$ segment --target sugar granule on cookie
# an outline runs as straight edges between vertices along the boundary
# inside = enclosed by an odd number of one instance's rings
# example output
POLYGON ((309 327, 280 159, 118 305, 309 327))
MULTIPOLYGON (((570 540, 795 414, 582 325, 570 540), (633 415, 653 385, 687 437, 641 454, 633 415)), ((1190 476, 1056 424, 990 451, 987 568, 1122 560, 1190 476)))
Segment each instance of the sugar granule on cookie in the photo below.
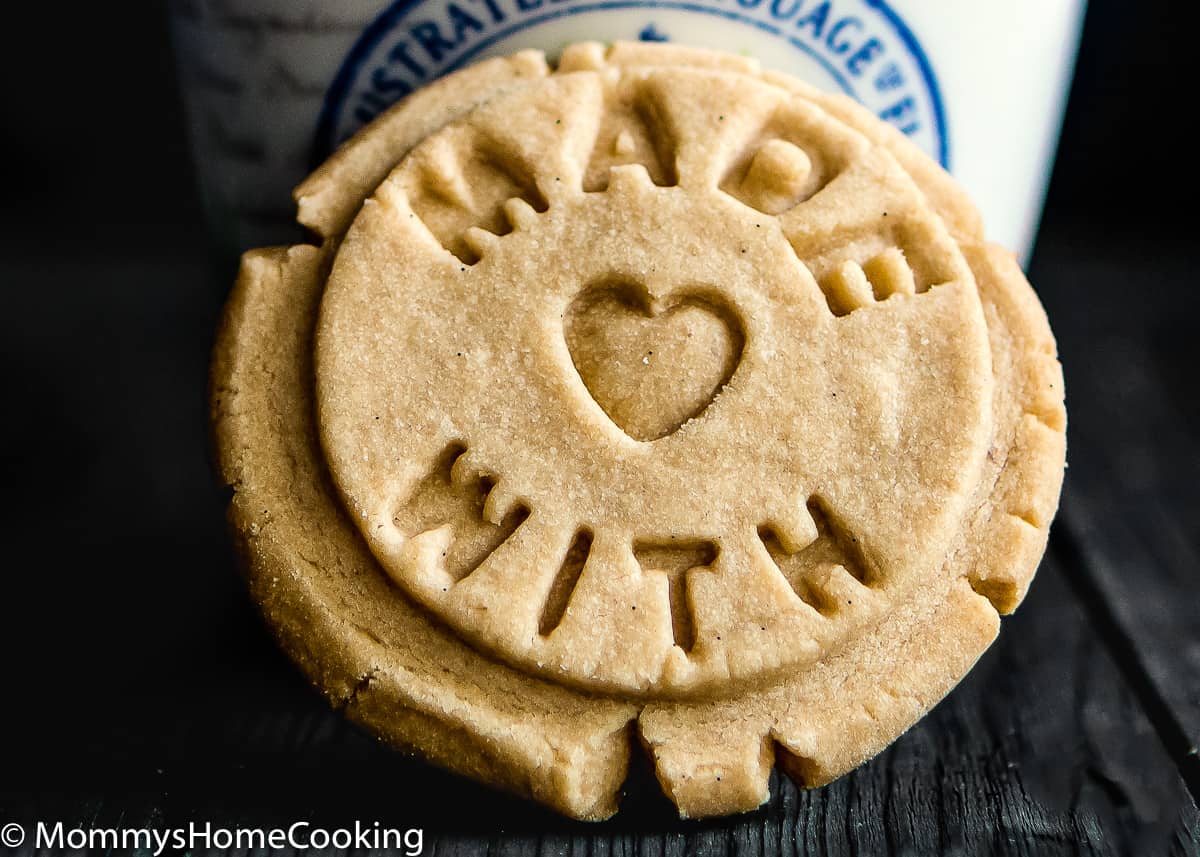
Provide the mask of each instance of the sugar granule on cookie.
POLYGON ((761 805, 774 761, 807 787, 828 782, 878 752, 938 701, 970 667, 1023 596, 1043 550, 1063 474, 1065 411, 1053 340, 1035 296, 1010 256, 985 243, 971 205, 948 177, 866 112, 734 56, 659 45, 571 46, 554 72, 530 52, 472 67, 407 100, 357 136, 298 190, 302 218, 323 244, 248 253, 218 341, 213 373, 215 431, 253 592, 282 643, 332 701, 385 739, 459 772, 525 794, 582 819, 613 813, 631 752, 650 752, 664 790, 685 816, 728 814, 761 805))

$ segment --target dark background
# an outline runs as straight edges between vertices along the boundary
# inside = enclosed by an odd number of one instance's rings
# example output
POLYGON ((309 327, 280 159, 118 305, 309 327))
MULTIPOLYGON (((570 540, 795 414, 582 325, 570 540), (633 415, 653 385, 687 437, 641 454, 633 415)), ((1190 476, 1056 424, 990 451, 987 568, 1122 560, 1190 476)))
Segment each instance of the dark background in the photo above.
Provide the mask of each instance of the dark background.
MULTIPOLYGON (((575 826, 385 752, 330 714, 277 650, 246 597, 224 532, 223 501, 207 449, 205 385, 209 349, 230 270, 211 260, 188 154, 163 9, 155 3, 45 4, 6 14, 4 49, 0 52, 2 211, 0 235, 0 390, 0 488, 4 493, 0 555, 0 816, 137 821, 232 816, 246 823, 301 817, 363 817, 473 832, 495 844, 496 831, 578 830, 575 826)), ((1195 564, 1200 507, 1196 373, 1200 288, 1195 272, 1197 241, 1196 29, 1166 2, 1129 3, 1091 2, 1044 219, 1030 270, 1056 328, 1067 374, 1071 469, 1050 559, 1065 570, 1043 572, 1034 586, 1083 627, 1070 645, 1098 647, 1104 664, 1086 681, 1121 688, 1119 717, 1102 703, 1064 696, 1062 706, 1098 705, 1085 716, 1111 720, 1100 757, 1128 751, 1152 773, 1104 768, 1093 784, 1132 843, 1156 813, 1131 795, 1141 788, 1167 817, 1176 851, 1193 854, 1200 837, 1194 798, 1200 784, 1193 747, 1200 726, 1200 573, 1195 564)), ((652 789, 634 777, 635 808, 622 813, 619 830, 680 830, 652 789)), ((1116 835, 1103 819, 1097 833, 1083 824, 1039 840, 1045 848, 1104 852, 1116 835)), ((1079 714, 1053 702, 1038 717, 1072 723, 1079 714)), ((1007 675, 1030 667, 1017 655, 989 667, 1007 675)), ((1004 834, 970 851, 1006 850, 1004 834)), ((1046 686, 1065 681, 1047 661, 1046 686)), ((1052 604, 1030 615, 1055 623, 1052 604)), ((988 825, 1020 824, 1002 812, 988 825)))

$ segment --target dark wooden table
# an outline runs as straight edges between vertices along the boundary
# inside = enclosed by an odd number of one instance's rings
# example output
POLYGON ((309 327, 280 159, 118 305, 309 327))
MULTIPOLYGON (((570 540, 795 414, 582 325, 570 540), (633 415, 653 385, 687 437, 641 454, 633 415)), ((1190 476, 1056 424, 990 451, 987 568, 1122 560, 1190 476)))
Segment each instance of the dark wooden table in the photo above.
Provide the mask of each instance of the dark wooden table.
POLYGON ((931 714, 877 759, 828 787, 805 793, 776 776, 769 805, 748 816, 698 823, 679 822, 644 767, 635 769, 619 816, 601 825, 577 824, 389 752, 333 714, 278 652, 245 598, 224 534, 221 497, 205 454, 203 380, 221 283, 194 242, 162 245, 156 254, 93 246, 56 254, 55 245, 8 247, 0 264, 5 283, 4 381, 17 417, 4 423, 6 580, 2 602, 5 730, 0 741, 0 825, 19 822, 32 834, 37 821, 73 827, 286 826, 301 819, 329 829, 360 823, 423 829, 426 854, 1030 854, 1200 854, 1200 595, 1200 402, 1196 395, 1200 300, 1188 236, 1086 240, 1060 228, 1043 234, 1032 270, 1057 333, 1066 370, 1070 424, 1068 481, 1047 554, 1027 600, 977 667, 931 714))

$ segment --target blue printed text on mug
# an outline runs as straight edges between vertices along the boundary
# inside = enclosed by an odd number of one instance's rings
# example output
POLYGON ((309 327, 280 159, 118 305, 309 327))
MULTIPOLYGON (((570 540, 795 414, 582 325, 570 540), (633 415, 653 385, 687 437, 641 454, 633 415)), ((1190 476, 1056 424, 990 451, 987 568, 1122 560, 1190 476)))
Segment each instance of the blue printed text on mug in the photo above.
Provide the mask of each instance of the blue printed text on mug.
POLYGON ((584 39, 678 41, 722 47, 760 57, 765 65, 792 72, 822 88, 851 95, 946 166, 949 158, 945 114, 934 73, 914 34, 882 0, 529 0, 396 0, 364 32, 346 58, 326 98, 318 128, 315 154, 319 159, 400 98, 432 80, 479 58, 537 46, 548 50, 571 41, 584 39), (715 32, 703 22, 725 21, 729 26, 715 32))

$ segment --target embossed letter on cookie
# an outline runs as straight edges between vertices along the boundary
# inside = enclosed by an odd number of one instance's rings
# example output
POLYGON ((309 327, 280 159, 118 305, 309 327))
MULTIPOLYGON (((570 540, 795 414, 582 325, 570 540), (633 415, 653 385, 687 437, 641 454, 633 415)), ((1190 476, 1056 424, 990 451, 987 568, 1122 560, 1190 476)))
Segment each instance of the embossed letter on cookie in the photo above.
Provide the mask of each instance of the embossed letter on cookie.
POLYGON ((991 377, 986 329, 971 273, 945 229, 889 155, 809 103, 752 78, 680 67, 562 75, 494 101, 423 141, 377 190, 345 237, 328 283, 317 333, 317 403, 322 442, 331 472, 373 553, 399 587, 478 648, 525 670, 580 687, 649 697, 719 695, 813 661, 873 626, 892 605, 950 587, 943 564, 977 481, 990 430, 991 377))

